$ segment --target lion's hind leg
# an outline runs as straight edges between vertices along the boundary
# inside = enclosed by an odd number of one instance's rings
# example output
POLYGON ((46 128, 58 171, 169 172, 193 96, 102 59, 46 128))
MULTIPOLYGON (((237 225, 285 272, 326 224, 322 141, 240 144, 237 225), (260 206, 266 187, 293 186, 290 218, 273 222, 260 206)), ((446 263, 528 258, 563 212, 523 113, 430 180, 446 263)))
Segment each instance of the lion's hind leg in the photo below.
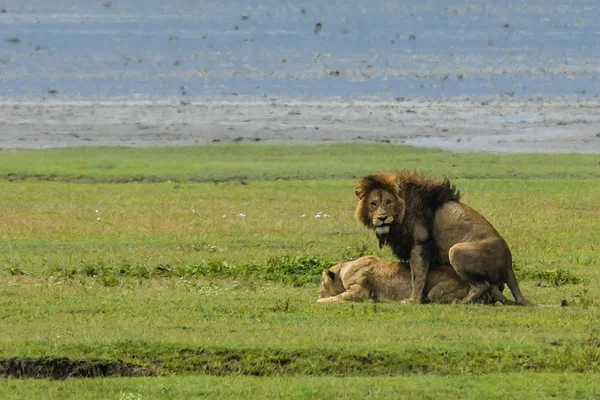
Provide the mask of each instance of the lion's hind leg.
POLYGON ((491 290, 490 296, 492 301, 495 302, 499 302, 503 304, 504 305, 517 305, 517 303, 505 297, 504 295, 496 285, 492 285, 490 290, 491 290))
POLYGON ((455 280, 444 280, 433 287, 427 294, 428 301, 435 303, 457 303, 466 297, 469 291, 468 287, 455 280))
POLYGON ((469 285, 466 285, 456 281, 448 280, 439 283, 430 290, 427 297, 429 301, 436 303, 463 303, 470 302, 474 303, 491 304, 499 302, 505 305, 517 305, 514 301, 507 299, 501 292, 498 287, 494 285, 490 285, 488 289, 480 293, 477 291, 473 294, 469 285), (466 298, 472 295, 467 302, 466 298))
POLYGON ((487 292, 491 289, 492 284, 496 285, 503 282, 502 272, 505 268, 504 265, 506 261, 502 255, 502 249, 496 241, 478 241, 474 242, 468 242, 458 243, 451 247, 449 251, 449 257, 450 263, 460 277, 467 281, 471 287, 469 292, 465 298, 460 302, 464 303, 470 303, 478 300, 487 292))
POLYGON ((490 290, 491 286, 489 282, 485 281, 479 282, 470 282, 471 286, 469 292, 466 297, 461 300, 461 303, 465 304, 477 302, 480 299, 490 290))

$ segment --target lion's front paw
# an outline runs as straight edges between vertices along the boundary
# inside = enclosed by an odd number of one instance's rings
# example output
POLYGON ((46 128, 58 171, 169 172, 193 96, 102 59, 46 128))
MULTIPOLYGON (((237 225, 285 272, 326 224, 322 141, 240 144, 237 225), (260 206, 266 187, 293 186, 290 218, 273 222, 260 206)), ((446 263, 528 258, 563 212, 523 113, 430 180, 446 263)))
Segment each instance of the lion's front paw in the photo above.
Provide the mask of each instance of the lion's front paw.
POLYGON ((414 297, 410 297, 410 298, 405 299, 400 302, 403 304, 421 304, 422 302, 423 301, 419 298, 414 297))
POLYGON ((339 296, 334 296, 332 297, 322 298, 318 300, 317 301, 317 302, 322 303, 337 303, 344 302, 344 299, 339 296))
POLYGON ((325 298, 321 298, 316 301, 319 303, 329 303, 334 302, 334 298, 332 297, 329 297, 325 298))

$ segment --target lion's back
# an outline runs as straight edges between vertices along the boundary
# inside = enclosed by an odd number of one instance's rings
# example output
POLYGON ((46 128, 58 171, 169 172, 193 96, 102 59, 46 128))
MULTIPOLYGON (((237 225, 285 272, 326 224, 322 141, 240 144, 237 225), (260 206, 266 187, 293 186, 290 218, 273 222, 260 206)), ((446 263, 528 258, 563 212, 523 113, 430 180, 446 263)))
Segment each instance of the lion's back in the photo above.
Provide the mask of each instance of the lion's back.
POLYGON ((411 288, 410 273, 410 268, 397 262, 388 262, 374 256, 367 256, 357 260, 351 268, 355 274, 361 274, 364 278, 363 283, 367 285, 372 297, 381 300, 390 300, 392 301, 401 300, 409 296, 411 288))
MULTIPOLYGON (((434 219, 434 226, 435 239, 438 246, 445 254, 455 243, 489 240, 497 240, 500 242, 505 242, 502 237, 485 217, 469 206, 460 202, 447 202, 436 211, 434 219)), ((442 260, 444 263, 448 260, 442 260)))

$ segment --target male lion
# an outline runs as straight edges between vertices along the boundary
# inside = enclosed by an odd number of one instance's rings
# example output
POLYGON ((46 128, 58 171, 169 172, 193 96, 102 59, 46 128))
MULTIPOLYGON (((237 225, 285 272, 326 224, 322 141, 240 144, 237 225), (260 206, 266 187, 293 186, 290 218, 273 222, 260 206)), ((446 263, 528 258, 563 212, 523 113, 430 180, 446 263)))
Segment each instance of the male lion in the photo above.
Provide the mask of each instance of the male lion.
MULTIPOLYGON (((323 271, 322 278, 318 293, 319 301, 329 303, 351 301, 365 301, 370 299, 378 301, 399 301, 408 298, 411 294, 411 275, 410 268, 407 264, 399 262, 387 262, 375 256, 366 256, 353 261, 343 262, 323 271)), ((449 264, 431 270, 427 277, 427 281, 425 286, 426 300, 438 303, 451 303, 460 301, 469 293, 470 287, 469 283, 459 277, 449 264)), ((491 289, 473 301, 489 304, 499 301, 505 304, 514 304, 503 296, 496 288, 491 289)))
POLYGON ((448 180, 439 181, 425 177, 418 173, 404 170, 394 173, 377 173, 360 179, 354 191, 359 200, 356 211, 356 218, 368 228, 374 229, 380 245, 388 244, 398 259, 410 261, 412 288, 411 296, 405 302, 422 303, 429 266, 450 264, 459 276, 470 283, 470 289, 462 303, 472 302, 492 287, 499 287, 506 282, 518 305, 528 304, 520 291, 512 266, 512 257, 509 247, 503 238, 485 218, 467 205, 460 202, 460 194, 448 180))

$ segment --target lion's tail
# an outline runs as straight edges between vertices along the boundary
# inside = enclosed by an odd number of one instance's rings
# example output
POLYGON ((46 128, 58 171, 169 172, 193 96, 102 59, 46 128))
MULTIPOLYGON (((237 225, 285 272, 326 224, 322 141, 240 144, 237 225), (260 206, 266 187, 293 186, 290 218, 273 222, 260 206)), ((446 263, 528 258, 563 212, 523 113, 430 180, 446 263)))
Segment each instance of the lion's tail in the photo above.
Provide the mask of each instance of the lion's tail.
POLYGON ((550 307, 554 308, 559 307, 566 307, 570 305, 566 299, 563 299, 560 304, 536 304, 536 306, 543 307, 550 307))
MULTIPOLYGON (((502 303, 503 305, 514 306, 520 305, 520 304, 509 299, 504 296, 500 289, 496 286, 492 286, 491 291, 492 300, 496 302, 502 303)), ((526 303, 529 305, 543 307, 566 307, 569 305, 567 300, 563 299, 560 304, 540 304, 526 303)))
POLYGON ((517 303, 515 304, 524 306, 530 304, 524 297, 520 290, 517 280, 512 267, 509 267, 507 276, 506 283, 517 303))

